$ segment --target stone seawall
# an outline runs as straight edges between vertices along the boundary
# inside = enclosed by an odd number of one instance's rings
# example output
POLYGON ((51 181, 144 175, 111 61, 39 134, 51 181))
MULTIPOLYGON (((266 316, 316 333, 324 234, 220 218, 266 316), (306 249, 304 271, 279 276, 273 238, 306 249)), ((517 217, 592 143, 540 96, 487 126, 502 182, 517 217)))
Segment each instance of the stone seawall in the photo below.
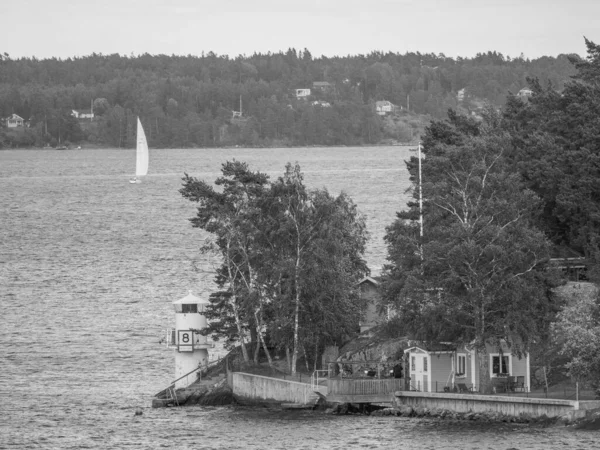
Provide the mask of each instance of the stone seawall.
POLYGON ((572 419, 584 417, 587 409, 600 406, 600 402, 582 402, 566 400, 513 397, 492 396, 472 394, 454 394, 399 391, 395 393, 396 406, 405 405, 414 408, 443 409, 461 413, 495 413, 515 417, 526 415, 532 417, 561 417, 568 416, 572 419))
MULTIPOLYGON (((313 401, 316 395, 310 384, 267 377, 244 373, 236 372, 230 374, 231 380, 233 395, 240 398, 263 402, 284 403, 309 404, 313 401)), ((323 394, 326 394, 326 387, 321 386, 317 389, 323 394)))

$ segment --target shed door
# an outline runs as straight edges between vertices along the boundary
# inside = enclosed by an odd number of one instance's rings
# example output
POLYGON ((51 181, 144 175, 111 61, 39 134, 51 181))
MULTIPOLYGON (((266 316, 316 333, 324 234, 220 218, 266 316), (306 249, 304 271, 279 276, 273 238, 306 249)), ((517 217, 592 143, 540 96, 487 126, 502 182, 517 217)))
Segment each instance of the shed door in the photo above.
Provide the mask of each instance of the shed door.
POLYGON ((428 360, 427 355, 419 354, 411 354, 411 388, 419 391, 428 392, 428 360))

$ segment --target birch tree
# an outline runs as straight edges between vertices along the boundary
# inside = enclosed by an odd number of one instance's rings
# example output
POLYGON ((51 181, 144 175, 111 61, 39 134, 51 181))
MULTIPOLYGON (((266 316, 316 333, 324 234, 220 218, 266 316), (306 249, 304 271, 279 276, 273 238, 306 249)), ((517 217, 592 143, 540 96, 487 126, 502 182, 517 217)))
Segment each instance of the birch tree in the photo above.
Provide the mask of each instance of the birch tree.
POLYGON ((415 220, 417 206, 413 203, 389 228, 386 236, 390 264, 386 267, 386 299, 396 304, 403 320, 418 338, 435 341, 448 340, 473 345, 482 356, 479 360, 479 386, 483 392, 490 390, 489 358, 485 357, 487 344, 499 346, 502 339, 519 355, 526 351, 539 332, 539 319, 548 308, 548 290, 544 274, 538 270, 549 259, 549 246, 545 236, 532 225, 540 211, 540 202, 533 192, 523 188, 518 175, 509 171, 505 154, 510 150, 508 136, 493 133, 481 135, 481 130, 475 128, 469 133, 452 126, 444 139, 431 139, 423 162, 424 236, 420 238, 415 220))
MULTIPOLYGON (((256 213, 256 202, 263 194, 268 181, 268 176, 259 172, 251 172, 245 163, 234 161, 223 164, 222 169, 223 176, 217 179, 215 184, 222 187, 222 192, 218 192, 212 185, 185 174, 183 188, 179 191, 184 197, 199 204, 196 217, 190 219, 194 227, 201 228, 213 234, 222 257, 222 266, 215 279, 218 285, 226 290, 215 295, 216 310, 222 314, 226 303, 235 324, 236 336, 229 335, 229 340, 239 340, 244 361, 249 362, 249 355, 246 347, 247 343, 248 327, 262 315, 251 301, 257 299, 254 290, 254 272, 253 268, 256 252, 253 245, 258 228, 256 221, 261 219, 256 213)), ((227 315, 219 317, 214 313, 212 317, 226 322, 227 315)), ((260 324, 255 324, 260 336, 260 324)), ((215 331, 214 325, 210 331, 215 331)))
POLYGON ((269 217, 269 224, 266 230, 269 242, 264 248, 269 254, 270 265, 263 265, 263 276, 272 293, 274 318, 273 335, 280 344, 291 348, 291 372, 295 373, 299 355, 311 353, 316 361, 319 347, 352 332, 353 325, 357 326, 360 313, 359 300, 356 290, 356 283, 369 272, 363 257, 367 236, 365 221, 349 197, 342 193, 336 197, 332 196, 325 190, 308 190, 304 184, 300 165, 287 164, 285 174, 272 184, 271 194, 264 207, 269 217))

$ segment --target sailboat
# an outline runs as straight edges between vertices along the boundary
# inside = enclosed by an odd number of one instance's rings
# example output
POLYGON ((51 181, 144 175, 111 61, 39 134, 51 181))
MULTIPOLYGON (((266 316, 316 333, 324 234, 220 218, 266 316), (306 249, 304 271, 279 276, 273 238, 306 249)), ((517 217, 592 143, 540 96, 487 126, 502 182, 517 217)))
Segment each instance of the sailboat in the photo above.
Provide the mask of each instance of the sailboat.
POLYGON ((129 180, 130 183, 141 183, 141 180, 137 178, 148 174, 149 158, 149 154, 147 140, 140 120, 138 116, 137 123, 137 132, 136 155, 136 168, 135 177, 129 180))

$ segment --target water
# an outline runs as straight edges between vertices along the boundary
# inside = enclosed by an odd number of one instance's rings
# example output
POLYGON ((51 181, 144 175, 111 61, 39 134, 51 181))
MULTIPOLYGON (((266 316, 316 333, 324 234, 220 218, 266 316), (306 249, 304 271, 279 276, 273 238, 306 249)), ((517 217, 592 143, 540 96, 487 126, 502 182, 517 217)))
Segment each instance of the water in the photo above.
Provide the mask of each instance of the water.
POLYGON ((425 449, 444 448, 595 448, 593 433, 505 425, 447 424, 414 419, 327 416, 305 412, 283 412, 269 409, 213 408, 150 409, 151 396, 173 380, 173 352, 158 344, 164 329, 174 324, 171 302, 185 296, 190 288, 197 294, 211 290, 210 262, 198 254, 198 247, 206 236, 188 223, 196 208, 178 194, 183 172, 211 181, 219 176, 221 164, 233 157, 275 177, 282 174, 286 162, 299 162, 310 187, 326 187, 333 193, 346 190, 367 217, 371 238, 366 258, 375 275, 386 261, 383 236, 396 211, 407 202, 408 175, 403 161, 411 155, 406 147, 369 148, 239 149, 223 150, 151 150, 150 174, 141 185, 127 183, 134 170, 134 154, 132 150, 0 151, 0 351, 0 448, 175 448, 248 448, 323 449, 368 447, 425 449), (143 416, 134 416, 135 407, 143 407, 143 416))

